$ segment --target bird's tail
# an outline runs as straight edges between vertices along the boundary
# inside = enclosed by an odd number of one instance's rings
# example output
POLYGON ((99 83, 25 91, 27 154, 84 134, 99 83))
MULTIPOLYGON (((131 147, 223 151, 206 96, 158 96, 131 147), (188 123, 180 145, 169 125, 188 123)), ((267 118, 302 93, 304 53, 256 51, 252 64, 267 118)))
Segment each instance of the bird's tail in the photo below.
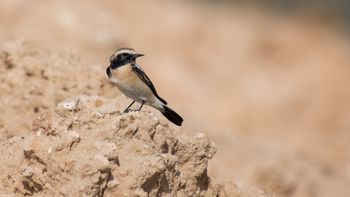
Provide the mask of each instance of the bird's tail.
POLYGON ((163 104, 164 112, 161 113, 170 121, 179 126, 181 126, 182 122, 183 122, 183 118, 174 111, 168 107, 164 105, 163 104))

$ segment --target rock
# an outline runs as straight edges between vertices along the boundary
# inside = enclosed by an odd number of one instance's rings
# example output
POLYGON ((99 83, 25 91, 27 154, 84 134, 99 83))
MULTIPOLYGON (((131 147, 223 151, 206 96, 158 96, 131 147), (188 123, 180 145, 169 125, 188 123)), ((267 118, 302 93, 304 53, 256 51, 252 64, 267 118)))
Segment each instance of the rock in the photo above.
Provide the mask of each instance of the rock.
MULTIPOLYGON (((74 196, 194 196, 216 196, 218 189, 212 183, 207 173, 208 161, 215 154, 216 148, 202 132, 191 135, 190 131, 185 131, 169 122, 161 122, 162 116, 158 113, 151 113, 146 107, 144 111, 118 115, 117 111, 121 111, 118 103, 101 97, 80 95, 57 104, 56 113, 40 115, 33 123, 33 132, 23 138, 25 140, 8 140, 9 147, 22 143, 23 151, 17 153, 16 157, 23 158, 19 165, 21 170, 11 176, 16 177, 12 188, 16 195, 53 196, 57 195, 74 196), (99 117, 93 115, 97 110, 106 115, 99 117), (108 111, 106 106, 114 110, 108 111)), ((124 97, 116 98, 120 103, 127 102, 124 97)))
POLYGON ((97 109, 98 112, 104 115, 108 114, 112 115, 110 114, 115 114, 119 112, 119 110, 120 110, 118 105, 114 103, 108 103, 103 105, 102 105, 99 107, 97 109))
POLYGON ((71 98, 73 99, 68 99, 63 101, 58 104, 56 108, 56 112, 62 115, 63 115, 67 114, 67 110, 69 113, 69 111, 73 111, 78 109, 79 98, 71 98))

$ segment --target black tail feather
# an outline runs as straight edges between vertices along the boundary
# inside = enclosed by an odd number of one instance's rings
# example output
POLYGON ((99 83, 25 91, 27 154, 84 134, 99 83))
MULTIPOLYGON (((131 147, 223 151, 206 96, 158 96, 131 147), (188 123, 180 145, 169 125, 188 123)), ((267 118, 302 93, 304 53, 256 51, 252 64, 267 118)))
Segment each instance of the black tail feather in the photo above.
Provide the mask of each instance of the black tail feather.
POLYGON ((168 107, 164 105, 163 107, 164 107, 165 112, 162 112, 163 115, 170 121, 179 126, 181 126, 183 121, 183 118, 174 111, 168 107))

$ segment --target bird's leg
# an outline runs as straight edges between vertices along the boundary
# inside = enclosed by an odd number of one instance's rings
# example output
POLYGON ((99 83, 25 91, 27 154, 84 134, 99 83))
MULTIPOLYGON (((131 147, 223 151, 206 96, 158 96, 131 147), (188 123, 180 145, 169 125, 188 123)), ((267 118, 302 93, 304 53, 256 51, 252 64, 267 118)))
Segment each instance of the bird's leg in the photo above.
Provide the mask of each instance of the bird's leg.
POLYGON ((142 101, 141 105, 138 110, 135 111, 140 111, 141 110, 143 106, 145 101, 142 101))
POLYGON ((128 113, 130 111, 130 107, 134 104, 135 100, 124 110, 123 114, 124 113, 128 113))

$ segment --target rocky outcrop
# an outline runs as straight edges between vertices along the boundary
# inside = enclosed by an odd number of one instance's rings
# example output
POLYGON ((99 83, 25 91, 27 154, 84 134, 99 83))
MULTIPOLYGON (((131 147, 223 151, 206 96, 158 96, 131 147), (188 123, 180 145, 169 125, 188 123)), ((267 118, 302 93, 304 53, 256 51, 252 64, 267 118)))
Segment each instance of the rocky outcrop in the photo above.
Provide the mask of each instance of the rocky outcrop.
POLYGON ((121 114, 120 105, 129 101, 121 97, 113 101, 97 96, 80 96, 63 101, 58 104, 54 114, 44 113, 33 122, 33 130, 31 134, 22 138, 18 137, 11 138, 1 145, 8 148, 0 156, 0 160, 13 156, 19 159, 18 166, 11 166, 1 174, 3 185, 14 186, 8 192, 14 192, 19 195, 50 196, 189 196, 216 196, 218 192, 211 182, 207 172, 208 161, 212 158, 216 150, 215 145, 202 133, 191 133, 173 125, 156 112, 146 107, 144 111, 121 114), (14 147, 21 149, 13 152, 14 147))

